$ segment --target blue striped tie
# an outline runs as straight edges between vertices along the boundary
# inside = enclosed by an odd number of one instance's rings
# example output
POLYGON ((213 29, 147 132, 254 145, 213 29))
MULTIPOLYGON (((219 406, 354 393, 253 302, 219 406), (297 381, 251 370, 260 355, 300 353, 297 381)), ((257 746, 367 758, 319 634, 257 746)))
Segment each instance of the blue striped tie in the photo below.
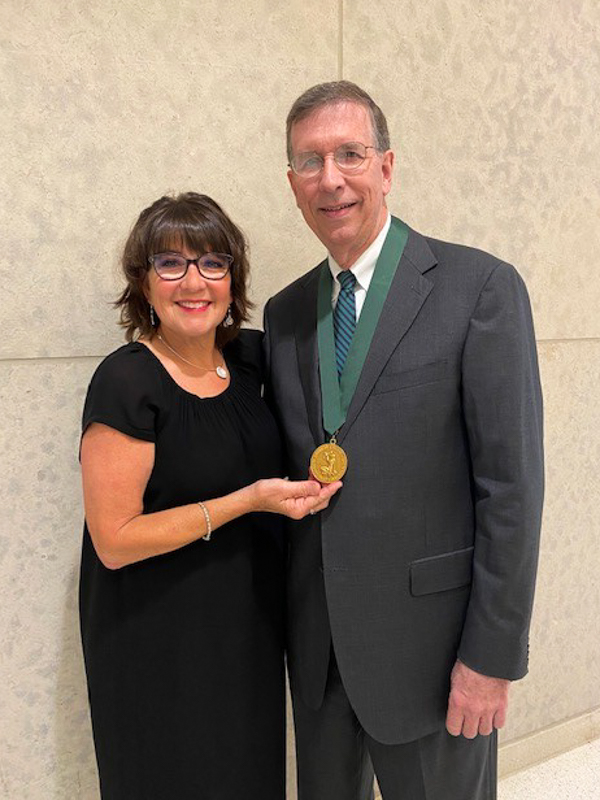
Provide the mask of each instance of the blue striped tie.
POLYGON ((337 279, 341 286, 333 316, 337 371, 339 377, 343 370, 356 326, 356 308, 354 288, 356 283, 356 278, 350 270, 344 270, 338 274, 337 279))

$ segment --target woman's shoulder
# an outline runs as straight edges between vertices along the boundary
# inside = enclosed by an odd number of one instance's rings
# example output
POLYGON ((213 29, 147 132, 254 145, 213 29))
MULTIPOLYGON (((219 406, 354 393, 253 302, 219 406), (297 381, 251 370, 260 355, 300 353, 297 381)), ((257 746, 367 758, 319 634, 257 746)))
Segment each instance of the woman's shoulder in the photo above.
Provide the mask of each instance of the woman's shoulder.
POLYGON ((142 343, 134 342, 120 347, 104 358, 95 371, 90 382, 85 401, 83 415, 83 431, 93 422, 101 422, 137 438, 153 440, 156 416, 164 406, 162 388, 159 375, 150 352, 142 343))
POLYGON ((116 389, 126 390, 129 388, 146 390, 153 386, 159 386, 159 377, 151 353, 145 345, 136 341, 121 346, 106 356, 97 367, 90 382, 90 389, 98 384, 109 384, 116 389))
POLYGON ((130 371, 143 372, 147 371, 152 362, 148 359, 149 352, 148 348, 140 342, 136 341, 122 345, 104 357, 96 369, 95 374, 104 373, 109 374, 130 373, 130 371))

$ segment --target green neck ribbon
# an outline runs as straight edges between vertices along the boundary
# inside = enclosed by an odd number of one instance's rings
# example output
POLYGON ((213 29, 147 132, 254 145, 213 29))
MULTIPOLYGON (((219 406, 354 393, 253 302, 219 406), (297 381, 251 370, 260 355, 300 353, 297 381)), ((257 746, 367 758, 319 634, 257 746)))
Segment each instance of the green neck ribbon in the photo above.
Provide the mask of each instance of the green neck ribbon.
POLYGON ((324 430, 333 438, 345 421, 348 409, 356 388, 385 301, 408 237, 408 227, 400 220, 392 216, 391 224, 378 260, 354 334, 346 362, 339 380, 336 367, 332 302, 332 286, 333 278, 327 262, 322 265, 319 281, 317 307, 317 327, 324 430))

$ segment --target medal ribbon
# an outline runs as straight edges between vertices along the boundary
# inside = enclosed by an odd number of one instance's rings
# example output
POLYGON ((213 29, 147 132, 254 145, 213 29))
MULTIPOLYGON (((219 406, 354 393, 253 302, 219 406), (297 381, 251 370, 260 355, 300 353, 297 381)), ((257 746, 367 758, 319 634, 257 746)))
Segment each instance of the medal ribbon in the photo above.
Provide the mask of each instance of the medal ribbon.
POLYGON ((348 409, 356 388, 385 301, 408 237, 408 227, 400 220, 392 216, 391 224, 378 260, 356 328, 344 368, 339 379, 337 374, 333 325, 333 314, 331 300, 333 279, 328 264, 324 263, 320 274, 317 305, 317 328, 324 429, 332 438, 345 422, 348 409))

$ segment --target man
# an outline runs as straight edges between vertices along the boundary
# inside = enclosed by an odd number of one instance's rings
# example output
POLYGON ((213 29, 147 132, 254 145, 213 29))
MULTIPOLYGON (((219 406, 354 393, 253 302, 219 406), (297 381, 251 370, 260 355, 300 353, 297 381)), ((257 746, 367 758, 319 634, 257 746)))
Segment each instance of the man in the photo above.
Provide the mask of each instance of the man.
POLYGON ((372 797, 373 769, 385 800, 489 800, 496 797, 496 730, 504 724, 509 683, 527 672, 528 634, 537 559, 543 487, 542 448, 542 405, 533 328, 526 290, 515 269, 487 253, 423 237, 387 212, 386 197, 391 188, 394 164, 385 117, 373 100, 356 85, 344 81, 313 86, 294 103, 287 120, 289 181, 304 219, 329 252, 326 260, 270 300, 265 310, 267 388, 284 433, 290 478, 304 478, 309 465, 321 482, 337 478, 348 460, 342 486, 327 509, 294 525, 290 532, 289 577, 289 668, 296 726, 299 800, 366 800, 372 797))

